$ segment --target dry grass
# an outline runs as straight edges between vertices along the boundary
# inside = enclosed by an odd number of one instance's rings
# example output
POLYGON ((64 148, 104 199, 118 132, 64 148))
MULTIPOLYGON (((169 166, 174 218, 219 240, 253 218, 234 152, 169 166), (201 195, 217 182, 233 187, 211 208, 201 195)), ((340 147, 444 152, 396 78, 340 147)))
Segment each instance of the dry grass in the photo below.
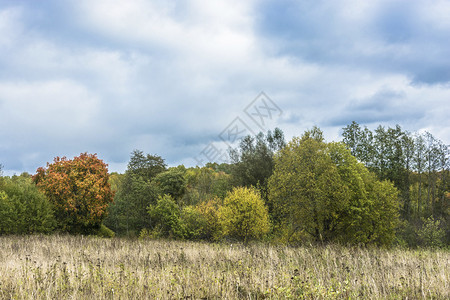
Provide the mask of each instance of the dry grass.
POLYGON ((0 299, 203 299, 277 299, 282 298, 305 299, 370 299, 413 299, 424 298, 449 299, 449 263, 450 255, 449 251, 364 249, 336 246, 290 248, 265 245, 253 245, 249 246, 168 241, 131 240, 118 238, 108 239, 76 236, 31 236, 15 237, 0 237, 0 299))

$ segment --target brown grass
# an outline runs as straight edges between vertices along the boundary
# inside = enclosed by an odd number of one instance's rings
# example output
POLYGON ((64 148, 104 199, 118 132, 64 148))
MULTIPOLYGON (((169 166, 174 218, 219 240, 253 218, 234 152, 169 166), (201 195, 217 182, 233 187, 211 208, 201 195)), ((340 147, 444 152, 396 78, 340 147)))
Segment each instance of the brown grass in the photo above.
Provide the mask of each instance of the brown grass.
POLYGON ((424 298, 449 299, 450 253, 444 250, 401 250, 367 249, 337 246, 326 246, 291 248, 260 244, 247 246, 239 245, 168 241, 134 240, 118 238, 110 239, 76 236, 9 236, 0 238, 0 299, 217 299, 286 299, 349 299, 417 299, 424 298))

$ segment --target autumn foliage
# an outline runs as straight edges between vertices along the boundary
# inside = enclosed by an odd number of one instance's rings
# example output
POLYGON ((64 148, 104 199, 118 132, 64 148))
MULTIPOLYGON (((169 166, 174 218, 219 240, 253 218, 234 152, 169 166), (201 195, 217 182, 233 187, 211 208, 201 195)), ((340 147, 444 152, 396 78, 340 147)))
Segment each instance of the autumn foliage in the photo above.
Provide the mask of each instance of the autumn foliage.
POLYGON ((88 233, 99 228, 106 213, 108 205, 113 201, 114 193, 111 189, 108 181, 109 177, 107 165, 94 154, 83 153, 79 156, 71 160, 64 157, 56 157, 53 163, 48 163, 47 168, 39 167, 37 172, 33 177, 33 181, 37 184, 38 188, 44 193, 55 208, 55 213, 60 229, 64 231, 75 233, 88 233))

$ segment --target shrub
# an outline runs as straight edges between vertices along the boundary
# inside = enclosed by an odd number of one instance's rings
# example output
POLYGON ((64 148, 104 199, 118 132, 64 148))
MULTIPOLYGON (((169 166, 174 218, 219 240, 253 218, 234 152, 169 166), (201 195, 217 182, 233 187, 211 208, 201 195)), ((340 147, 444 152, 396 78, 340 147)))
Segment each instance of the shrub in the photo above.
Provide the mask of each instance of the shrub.
POLYGON ((184 237, 191 240, 203 239, 204 238, 203 234, 207 226, 207 223, 205 219, 197 209, 193 206, 187 206, 182 209, 181 218, 182 226, 184 230, 184 237))
POLYGON ((13 179, 9 179, 4 182, 0 192, 0 233, 13 234, 44 233, 50 233, 54 228, 56 223, 53 212, 53 207, 47 199, 36 187, 29 178, 23 177, 14 177, 13 179))
POLYGON ((427 219, 423 219, 423 224, 421 228, 418 232, 418 235, 422 246, 435 248, 444 246, 445 235, 445 231, 440 227, 440 220, 435 220, 432 216, 427 219))
POLYGON ((6 233, 10 233, 14 223, 13 219, 16 214, 14 211, 14 206, 10 199, 9 199, 7 194, 3 191, 0 191, 0 234, 6 233))
POLYGON ((106 225, 101 224, 97 232, 96 233, 97 236, 107 238, 111 238, 115 236, 115 234, 112 230, 105 226, 106 225))
POLYGON ((220 203, 223 201, 218 198, 215 198, 199 203, 195 208, 199 215, 199 222, 202 226, 201 232, 200 234, 200 238, 210 241, 221 239, 220 238, 222 234, 221 225, 219 221, 218 211, 222 204, 220 203))
POLYGON ((180 218, 181 214, 180 209, 173 199, 170 195, 165 195, 159 197, 156 204, 148 206, 148 211, 149 215, 152 220, 152 224, 156 224, 156 227, 160 230, 162 235, 168 237, 183 238, 185 235, 184 229, 180 218))
POLYGON ((220 207, 218 211, 218 219, 223 231, 222 234, 225 236, 241 240, 245 243, 251 239, 256 239, 260 238, 269 232, 270 227, 268 211, 258 192, 254 188, 239 187, 236 188, 225 197, 223 206, 220 207))

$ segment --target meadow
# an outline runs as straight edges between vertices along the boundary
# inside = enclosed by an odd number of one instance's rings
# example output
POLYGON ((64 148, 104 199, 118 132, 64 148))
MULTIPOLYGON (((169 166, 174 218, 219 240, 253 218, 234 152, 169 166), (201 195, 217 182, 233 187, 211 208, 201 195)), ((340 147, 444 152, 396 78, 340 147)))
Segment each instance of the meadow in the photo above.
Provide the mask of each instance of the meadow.
POLYGON ((128 239, 120 238, 105 239, 94 237, 59 235, 34 235, 30 236, 0 236, 0 299, 290 299, 450 299, 450 252, 446 250, 415 250, 347 247, 337 245, 290 247, 262 244, 251 244, 247 246, 229 243, 213 244, 196 242, 128 239))

